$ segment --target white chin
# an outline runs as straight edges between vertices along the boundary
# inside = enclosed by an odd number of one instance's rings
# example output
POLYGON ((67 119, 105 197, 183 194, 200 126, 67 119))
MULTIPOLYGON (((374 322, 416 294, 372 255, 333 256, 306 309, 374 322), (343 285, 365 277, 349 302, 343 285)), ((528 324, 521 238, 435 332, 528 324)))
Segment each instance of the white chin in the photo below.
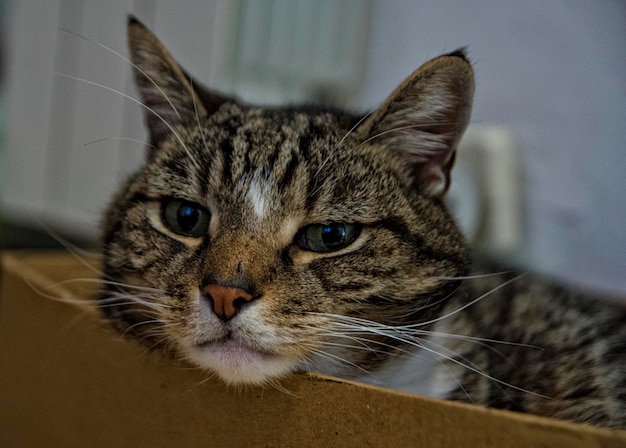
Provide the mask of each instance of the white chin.
POLYGON ((189 360, 202 368, 207 368, 215 372, 228 384, 253 384, 260 385, 268 381, 287 374, 295 370, 298 363, 295 359, 256 351, 236 341, 230 340, 204 346, 195 346, 185 351, 189 360))

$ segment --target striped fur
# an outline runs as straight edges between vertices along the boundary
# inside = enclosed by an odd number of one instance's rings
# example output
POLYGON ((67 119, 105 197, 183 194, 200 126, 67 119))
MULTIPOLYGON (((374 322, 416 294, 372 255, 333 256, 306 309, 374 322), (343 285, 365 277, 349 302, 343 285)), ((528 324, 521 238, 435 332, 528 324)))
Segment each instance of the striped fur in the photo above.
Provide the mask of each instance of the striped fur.
POLYGON ((435 58, 413 73, 378 109, 362 120, 340 111, 312 108, 264 108, 251 106, 206 90, 190 79, 149 31, 133 20, 128 31, 137 84, 146 108, 151 145, 145 165, 130 178, 113 200, 104 219, 105 278, 109 281, 97 299, 104 314, 125 334, 217 373, 226 383, 265 383, 292 371, 311 370, 393 386, 393 382, 378 381, 408 358, 426 360, 415 374, 434 395, 609 426, 624 426, 624 315, 597 304, 590 305, 542 286, 478 289, 479 281, 460 281, 469 271, 469 250, 445 208, 443 196, 448 187, 456 146, 469 120, 473 89, 472 70, 462 51, 435 58), (299 243, 307 226, 334 223, 356 225, 356 237, 349 245, 330 252, 311 251, 299 243), (206 229, 199 237, 181 234, 168 225, 164 210, 172 198, 195 204, 211 216, 206 229), (202 288, 209 283, 239 288, 252 296, 229 321, 216 316, 202 288), (487 298, 463 308, 491 290, 487 298))

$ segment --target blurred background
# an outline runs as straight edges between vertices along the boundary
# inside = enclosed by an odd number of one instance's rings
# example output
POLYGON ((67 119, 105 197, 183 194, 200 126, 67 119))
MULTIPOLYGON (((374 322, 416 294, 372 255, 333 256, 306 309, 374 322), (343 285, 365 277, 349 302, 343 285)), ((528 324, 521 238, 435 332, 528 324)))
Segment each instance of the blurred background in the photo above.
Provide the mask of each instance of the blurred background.
POLYGON ((365 112, 375 107, 410 73, 429 58, 466 46, 476 72, 476 91, 472 123, 462 144, 449 204, 478 251, 583 288, 624 296, 626 289, 626 1, 534 0, 521 1, 381 0, 155 0, 56 0, 0 1, 1 76, 0 113, 0 245, 5 248, 58 246, 56 233, 78 245, 97 246, 100 214, 119 183, 142 163, 144 134, 142 108, 127 97, 136 97, 126 56, 126 16, 132 13, 150 27, 183 66, 202 83, 254 103, 275 104, 316 101, 365 112))

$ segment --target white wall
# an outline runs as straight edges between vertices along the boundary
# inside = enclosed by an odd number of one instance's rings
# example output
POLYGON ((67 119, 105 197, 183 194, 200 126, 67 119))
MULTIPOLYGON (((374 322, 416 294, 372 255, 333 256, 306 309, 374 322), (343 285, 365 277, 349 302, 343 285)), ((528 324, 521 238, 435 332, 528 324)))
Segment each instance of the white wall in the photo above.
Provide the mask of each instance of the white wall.
POLYGON ((523 257, 531 268, 583 285, 624 294, 626 288, 626 1, 554 0, 496 1, 376 0, 373 10, 366 77, 362 95, 356 103, 361 108, 373 107, 419 64, 441 53, 467 45, 476 70, 477 86, 472 123, 505 125, 511 129, 516 139, 525 175, 524 185, 526 232, 523 257))
POLYGON ((131 69, 121 54, 126 54, 126 31, 128 14, 134 14, 155 30, 175 53, 183 55, 186 67, 194 74, 207 72, 210 66, 213 24, 218 1, 190 0, 175 2, 164 0, 14 0, 8 7, 6 83, 3 87, 8 121, 0 169, 0 210, 3 216, 20 224, 37 225, 43 222, 49 227, 87 239, 97 239, 102 211, 121 182, 143 162, 145 134, 142 108, 128 97, 136 97, 131 77, 131 69))
MULTIPOLYGON (((626 92, 626 3, 622 0, 528 0, 522 1, 374 0, 364 81, 361 93, 351 106, 365 110, 377 104, 412 70, 431 57, 467 44, 478 75, 473 123, 502 125, 513 130, 525 173, 525 217, 526 237, 522 257, 532 269, 555 275, 575 283, 626 294, 626 92)), ((203 81, 214 79, 214 57, 214 13, 223 0, 189 0, 182 2, 139 0, 91 1, 72 0, 36 0, 13 3, 9 10, 7 96, 9 123, 2 169, 2 211, 37 219, 71 218, 75 231, 95 232, 100 211, 114 188, 111 179, 122 179, 143 157, 142 145, 115 137, 143 138, 141 108, 110 92, 54 75, 55 71, 76 75, 133 94, 128 66, 120 58, 84 40, 60 31, 59 27, 73 29, 119 51, 125 51, 124 31, 127 12, 133 12, 153 27, 181 62, 203 81), (108 136, 114 140, 84 145, 108 136), (71 149, 71 164, 68 160, 63 148, 71 149), (81 186, 80 180, 85 178, 92 188, 81 186)))

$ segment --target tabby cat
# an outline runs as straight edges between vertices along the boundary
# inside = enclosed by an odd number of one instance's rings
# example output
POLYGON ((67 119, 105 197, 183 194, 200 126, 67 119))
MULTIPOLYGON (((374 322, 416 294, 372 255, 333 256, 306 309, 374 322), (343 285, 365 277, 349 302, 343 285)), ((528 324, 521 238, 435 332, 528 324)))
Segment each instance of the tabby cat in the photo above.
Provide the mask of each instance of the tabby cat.
POLYGON ((133 18, 129 24, 129 44, 136 82, 145 109, 150 141, 144 166, 129 179, 113 200, 105 216, 104 253, 105 285, 97 298, 101 310, 122 333, 214 372, 228 384, 267 383, 296 370, 313 371, 433 396, 605 426, 626 427, 626 313, 619 306, 593 301, 526 277, 470 276, 469 248, 443 204, 457 145, 470 119, 473 91, 473 72, 463 50, 432 59, 409 76, 380 107, 362 119, 341 111, 319 108, 267 108, 251 106, 204 89, 179 66, 153 34, 133 18))

